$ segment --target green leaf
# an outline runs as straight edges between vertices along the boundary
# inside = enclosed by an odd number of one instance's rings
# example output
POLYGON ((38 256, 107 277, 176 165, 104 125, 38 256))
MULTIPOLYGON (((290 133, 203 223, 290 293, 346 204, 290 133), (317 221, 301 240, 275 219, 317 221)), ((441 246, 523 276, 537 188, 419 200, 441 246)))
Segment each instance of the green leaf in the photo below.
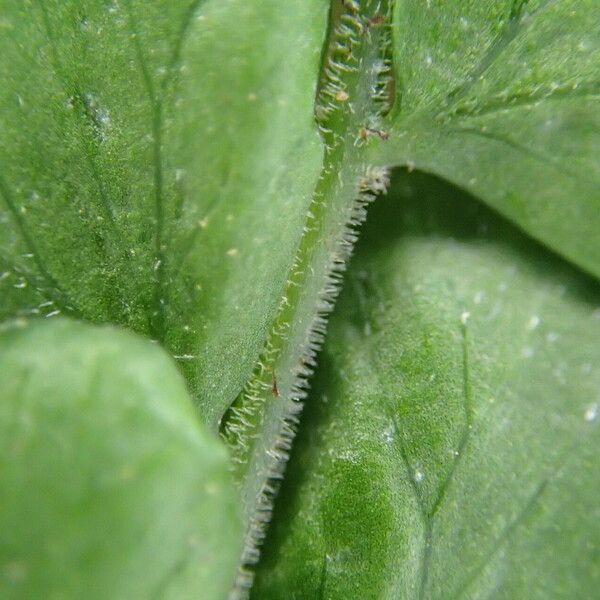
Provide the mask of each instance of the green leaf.
MULTIPOLYGON (((108 1, 0 0, 0 201, 5 206, 0 218, 0 318, 64 313, 88 321, 117 323, 156 340, 177 360, 204 420, 231 444, 246 537, 242 565, 254 563, 293 438, 316 354, 366 202, 387 186, 387 167, 399 164, 434 172, 473 192, 539 240, 598 276, 597 203, 599 185, 598 136, 599 29, 593 0, 397 1, 317 0, 289 3, 273 0, 108 1), (387 76, 393 54, 395 82, 387 76), (325 14, 331 3, 328 33, 325 14)), ((233 597, 243 597, 252 575, 240 569, 233 597)))
POLYGON ((600 450, 600 354, 600 291, 598 284, 527 238, 471 198, 440 182, 416 173, 399 175, 392 187, 397 193, 373 207, 332 321, 315 387, 307 406, 257 580, 255 598, 505 598, 509 599, 592 598, 600 585, 597 457, 600 450))
POLYGON ((302 232, 305 214, 321 168, 323 147, 312 115, 327 9, 325 0, 296 3, 293 10, 280 1, 152 1, 40 0, 24 3, 19 0, 0 0, 0 167, 0 268, 1 320, 15 315, 64 313, 94 321, 119 323, 162 342, 181 364, 206 422, 214 426, 247 380, 270 327, 302 232), (283 48, 293 48, 294 60, 289 60, 283 48))
POLYGON ((598 206, 600 195, 600 49, 600 17, 596 0, 448 0, 440 1, 402 0, 396 3, 393 27, 395 34, 394 58, 397 96, 395 111, 388 122, 390 140, 373 148, 373 161, 389 165, 402 165, 435 173, 479 197, 542 242, 596 276, 600 276, 600 246, 596 239, 600 226, 598 206))
POLYGON ((388 109, 386 88, 389 29, 381 26, 365 37, 362 23, 381 2, 336 4, 325 51, 327 2, 319 0, 288 5, 277 0, 173 3, 165 0, 109 2, 36 2, 32 5, 4 0, 0 110, 1 197, 6 209, 0 232, 4 290, 8 300, 0 316, 67 313, 82 319, 120 323, 161 343, 180 363, 206 422, 220 429, 233 448, 247 538, 243 562, 253 562, 269 511, 275 483, 283 468, 308 377, 355 233, 351 228, 364 218, 363 203, 386 186, 386 171, 366 169, 363 146, 355 143, 357 133, 388 109), (280 49, 293 47, 294 61, 280 49))
POLYGON ((227 454, 219 441, 200 426, 183 381, 171 360, 149 342, 110 328, 98 328, 61 319, 5 326, 0 333, 0 424, 1 504, 0 517, 0 597, 10 599, 77 598, 103 599, 110 598, 224 598, 232 582, 241 542, 238 505, 228 470, 227 454))

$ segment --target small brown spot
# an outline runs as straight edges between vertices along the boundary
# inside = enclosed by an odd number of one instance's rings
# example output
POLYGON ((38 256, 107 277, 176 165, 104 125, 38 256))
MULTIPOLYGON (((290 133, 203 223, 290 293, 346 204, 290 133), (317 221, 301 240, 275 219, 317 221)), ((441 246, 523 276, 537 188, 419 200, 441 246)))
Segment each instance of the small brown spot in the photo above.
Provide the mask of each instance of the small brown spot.
POLYGON ((360 139, 364 140, 371 136, 376 136, 383 140, 387 140, 389 137, 389 133, 381 129, 361 127, 358 132, 358 135, 360 139))
POLYGON ((366 24, 367 28, 374 27, 383 24, 385 21, 385 17, 382 15, 378 14, 366 20, 366 24))
POLYGON ((349 95, 347 92, 343 90, 338 90, 335 96, 335 99, 340 102, 345 102, 349 99, 349 95))
POLYGON ((371 130, 373 134, 378 136, 379 138, 383 140, 387 140, 389 137, 389 133, 381 129, 377 129, 375 130, 371 130))

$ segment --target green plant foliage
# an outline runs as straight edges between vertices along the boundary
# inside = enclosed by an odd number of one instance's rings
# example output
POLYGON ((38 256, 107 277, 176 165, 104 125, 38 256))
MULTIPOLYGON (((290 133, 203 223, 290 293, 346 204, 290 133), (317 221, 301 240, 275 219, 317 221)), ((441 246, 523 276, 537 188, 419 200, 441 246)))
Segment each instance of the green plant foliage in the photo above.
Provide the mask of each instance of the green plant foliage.
POLYGON ((331 324, 317 379, 276 510, 254 598, 462 598, 593 598, 600 583, 597 458, 600 447, 599 411, 600 286, 522 235, 471 198, 436 180, 403 174, 392 184, 397 193, 373 208, 331 324))
MULTIPOLYGON (((597 512, 593 502, 592 456, 598 451, 595 421, 598 403, 596 285, 583 275, 600 278, 600 10, 595 0, 0 0, 0 325, 49 318, 51 322, 0 333, 0 356, 20 367, 0 370, 7 400, 0 403, 0 416, 19 419, 11 393, 31 399, 31 411, 65 410, 44 428, 37 428, 40 472, 14 464, 6 480, 12 506, 57 529, 56 554, 16 528, 12 543, 34 544, 39 569, 20 559, 0 560, 8 585, 35 600, 97 579, 98 597, 195 597, 203 580, 202 597, 226 596, 230 552, 237 553, 238 569, 231 599, 245 599, 297 428, 303 432, 261 572, 256 597, 556 598, 589 596, 599 584, 597 512), (96 484, 106 465, 72 467, 97 445, 116 466, 121 452, 150 452, 171 437, 178 441, 166 455, 186 471, 172 487, 167 472, 131 483, 132 497, 101 514, 115 527, 96 528, 98 513, 65 513, 71 487, 56 486, 46 503, 12 482, 39 487, 52 474, 41 447, 94 508, 96 484), (203 438, 188 407, 175 428, 149 421, 159 397, 182 407, 190 395, 201 421, 228 444, 244 543, 236 541, 229 494, 179 505, 224 460, 214 441, 207 440, 207 457, 183 456, 192 431, 203 438), (391 168, 422 174, 396 176, 394 192, 375 212, 347 284, 303 423, 299 416, 366 204, 387 190, 391 168), (193 517, 201 531, 223 530, 222 550, 210 533, 199 573, 181 563, 184 533, 193 517), (188 392, 168 359, 143 341, 74 321, 115 324, 150 339, 175 360, 188 392), (165 503, 147 541, 132 532, 174 488, 182 497, 165 503), (79 434, 64 458, 51 438, 79 434), (91 541, 82 551, 65 536, 83 534, 86 521, 91 541), (131 397, 142 421, 123 421, 131 397), (121 544, 113 557, 105 553, 112 536, 121 544), (203 502, 222 500, 214 518, 203 502), (68 568, 66 550, 83 559, 68 568), (93 423, 88 420, 88 405, 100 415, 93 423), (485 211, 480 200, 508 221, 485 211)), ((9 510, 0 505, 0 522, 16 526, 9 510)))
POLYGON ((217 599, 225 597, 232 582, 239 553, 240 537, 239 512, 228 468, 227 454, 216 437, 201 428, 180 374, 163 352, 149 342, 108 327, 100 328, 60 319, 29 324, 23 320, 0 331, 0 496, 2 500, 0 515, 0 596, 5 599, 78 598, 101 599, 112 598, 217 599))
POLYGON ((430 171, 466 189, 501 212, 533 236, 595 275, 600 276, 599 212, 600 182, 600 110, 600 11, 596 0, 401 0, 395 3, 394 31, 397 102, 389 123, 389 141, 374 148, 373 161, 430 171))
POLYGON ((328 7, 323 0, 304 1, 292 10, 275 0, 250 3, 243 0, 212 2, 58 0, 42 1, 1 0, 0 71, 0 200, 4 214, 0 226, 1 317, 59 312, 90 320, 116 322, 160 341, 178 360, 199 403, 203 420, 214 425, 248 378, 273 318, 304 224, 304 217, 321 167, 322 145, 312 113, 328 7), (293 46, 295 61, 287 62, 282 46, 293 46))

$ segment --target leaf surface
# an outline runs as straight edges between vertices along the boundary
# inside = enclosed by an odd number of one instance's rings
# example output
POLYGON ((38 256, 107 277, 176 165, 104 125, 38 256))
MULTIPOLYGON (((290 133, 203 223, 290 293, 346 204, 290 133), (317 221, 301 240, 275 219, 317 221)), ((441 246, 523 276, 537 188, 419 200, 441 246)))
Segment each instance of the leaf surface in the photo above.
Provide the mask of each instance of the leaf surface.
POLYGON ((4 326, 0 334, 0 463, 2 467, 0 525, 0 596, 9 599, 76 598, 104 599, 109 598, 224 599, 233 581, 241 540, 239 507, 229 471, 227 451, 214 434, 201 427, 182 378, 171 359, 153 344, 129 333, 57 319, 4 326))
POLYGON ((220 429, 233 448, 248 539, 242 562, 254 562, 273 494, 273 481, 281 475, 306 384, 344 264, 356 235, 350 229, 364 217, 365 194, 386 188, 383 169, 364 180, 363 148, 355 144, 357 131, 380 113, 385 100, 382 80, 390 65, 382 57, 390 36, 387 27, 363 37, 363 21, 381 3, 373 1, 344 8, 343 30, 333 53, 323 50, 328 3, 321 0, 290 4, 268 0, 254 4, 239 0, 178 2, 40 2, 24 5, 6 0, 3 71, 1 162, 5 165, 0 191, 6 209, 2 225, 3 285, 9 300, 0 316, 67 313, 82 319, 120 323, 161 343, 179 362, 206 422, 220 429), (320 80, 319 67, 328 65, 327 77, 320 80), (294 61, 280 49, 294 48, 294 61), (315 121, 315 96, 320 102, 315 121))
POLYGON ((477 196, 542 242, 596 276, 600 276, 599 216, 600 174, 600 10, 595 0, 459 0, 441 1, 399 0, 394 7, 394 58, 397 100, 395 110, 388 122, 389 140, 372 148, 374 162, 405 166, 435 173, 477 196))
POLYGON ((257 580, 254 598, 314 598, 531 599, 593 597, 600 581, 597 477, 599 388, 600 291, 598 284, 527 238, 466 195, 437 180, 417 174, 397 176, 392 186, 397 193, 373 207, 332 321, 318 376, 293 453, 257 580))
MULTIPOLYGON (((307 382, 355 235, 352 227, 364 218, 362 193, 386 189, 386 167, 401 164, 437 174, 472 192, 540 241, 592 274, 599 275, 598 200, 600 187, 598 85, 600 78, 600 16, 594 0, 340 1, 331 2, 329 38, 324 47, 328 1, 297 2, 225 0, 75 2, 0 0, 0 203, 0 289, 3 299, 0 318, 64 313, 89 321, 118 323, 160 342, 179 363, 205 422, 222 433, 232 447, 247 537, 242 564, 254 562, 294 434, 307 382), (395 85, 385 82, 393 48, 395 85), (385 116, 393 95, 396 107, 385 116)), ((374 358, 370 370, 391 390, 396 385, 374 358)), ((426 539, 434 530, 425 517, 430 507, 417 497, 426 539)), ((243 598, 251 576, 240 571, 236 592, 243 598)), ((422 485, 435 506, 435 475, 422 485)), ((426 595, 435 578, 427 575, 415 589, 426 595)), ((442 438, 455 426, 450 414, 442 438)), ((431 346, 446 344, 443 334, 431 346)))
POLYGON ((246 381, 263 344, 286 281, 304 225, 304 219, 321 166, 323 148, 312 113, 328 6, 323 0, 295 3, 293 10, 283 2, 210 1, 32 1, 1 0, 0 65, 0 253, 1 319, 16 315, 65 313, 93 321, 119 323, 162 342, 179 362, 201 407, 202 418, 214 426, 246 381), (294 48, 294 61, 288 60, 281 47, 294 48))

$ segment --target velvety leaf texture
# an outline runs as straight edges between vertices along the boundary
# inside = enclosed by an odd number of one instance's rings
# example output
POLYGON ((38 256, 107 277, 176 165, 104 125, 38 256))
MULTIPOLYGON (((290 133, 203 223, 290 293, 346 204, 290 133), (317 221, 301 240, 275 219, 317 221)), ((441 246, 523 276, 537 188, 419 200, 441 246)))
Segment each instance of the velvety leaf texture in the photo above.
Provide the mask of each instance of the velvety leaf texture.
POLYGON ((400 174, 394 182, 396 193, 373 208, 332 321, 320 368, 276 512, 254 598, 350 598, 505 599, 593 598, 600 583, 600 534, 598 505, 597 458, 600 447, 599 408, 600 289, 598 284, 516 232, 514 228, 447 184, 415 174, 400 174))
POLYGON ((200 426, 183 380, 170 359, 156 346, 129 333, 56 319, 32 324, 20 321, 0 331, 0 495, 2 502, 0 513, 0 596, 7 599, 76 598, 103 599, 112 598, 217 599, 225 597, 233 581, 240 545, 240 519, 225 451, 216 437, 200 426))
POLYGON ((395 5, 395 57, 397 100, 394 113, 389 120, 389 140, 373 149, 374 161, 434 172, 481 198, 535 237, 595 275, 600 275, 599 213, 600 183, 600 8, 595 0, 399 0, 395 5))
POLYGON ((327 7, 323 0, 296 3, 292 12, 283 2, 210 1, 25 1, 1 0, 0 51, 0 196, 1 316, 64 313, 94 321, 120 323, 162 342, 179 362, 201 406, 202 417, 213 426, 244 383, 263 344, 302 230, 304 216, 321 166, 322 146, 313 117, 313 106, 327 7), (285 45, 294 46, 295 60, 290 63, 278 49, 285 45))
POLYGON ((0 0, 0 532, 0 596, 9 598, 178 599, 382 598, 415 600, 593 598, 600 587, 600 523, 598 478, 600 373, 600 4, 589 0, 0 0), (347 278, 344 273, 372 201, 374 205, 347 278), (343 283, 341 302, 327 325, 343 283))

